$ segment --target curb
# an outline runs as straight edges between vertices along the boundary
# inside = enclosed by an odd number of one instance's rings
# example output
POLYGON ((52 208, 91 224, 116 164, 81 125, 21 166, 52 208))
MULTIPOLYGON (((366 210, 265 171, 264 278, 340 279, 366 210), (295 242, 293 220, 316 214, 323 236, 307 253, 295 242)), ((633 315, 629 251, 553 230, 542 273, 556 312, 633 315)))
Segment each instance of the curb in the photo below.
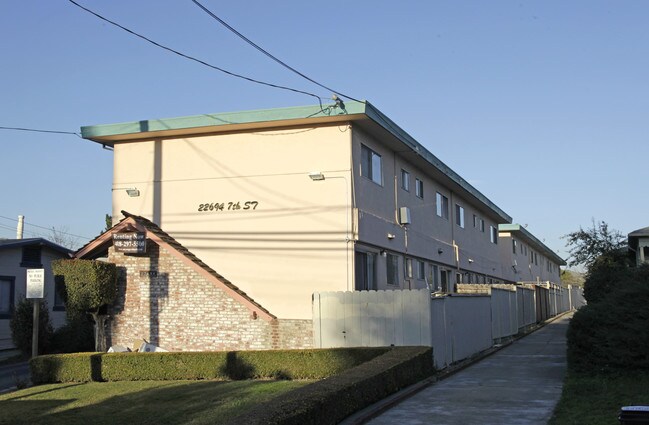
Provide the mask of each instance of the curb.
POLYGON ((488 357, 519 340, 529 335, 564 316, 575 312, 571 310, 546 320, 533 327, 527 332, 514 336, 502 344, 498 344, 471 357, 449 366, 432 376, 407 387, 363 409, 349 416, 339 423, 339 425, 361 425, 377 416, 408 398, 439 381, 443 380, 480 361, 488 357))

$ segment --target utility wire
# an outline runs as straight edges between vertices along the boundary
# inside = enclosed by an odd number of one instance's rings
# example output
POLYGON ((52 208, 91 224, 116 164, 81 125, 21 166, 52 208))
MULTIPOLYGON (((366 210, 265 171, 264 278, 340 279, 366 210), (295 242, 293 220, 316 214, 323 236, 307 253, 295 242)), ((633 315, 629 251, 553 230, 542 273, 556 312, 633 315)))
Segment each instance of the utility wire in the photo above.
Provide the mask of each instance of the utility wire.
MULTIPOLYGON (((93 239, 85 236, 84 236, 73 234, 55 229, 55 227, 47 227, 29 223, 28 222, 24 222, 25 225, 27 225, 38 228, 50 231, 54 230, 59 233, 66 235, 80 238, 90 240, 93 239)), ((10 217, 0 216, 0 218, 16 222, 19 220, 11 218, 10 217)), ((35 233, 31 232, 29 232, 33 234, 35 233)))
POLYGON ((258 84, 302 94, 317 98, 320 104, 322 104, 322 98, 316 94, 280 85, 270 83, 255 79, 232 72, 211 64, 204 61, 180 52, 157 42, 106 18, 72 0, 67 0, 72 4, 104 21, 121 29, 160 48, 175 54, 184 58, 198 63, 231 76, 235 77, 258 84))
POLYGON ((222 19, 212 12, 199 2, 196 0, 191 1, 210 16, 247 43, 271 59, 294 73, 324 89, 336 94, 355 101, 360 102, 360 101, 341 92, 332 89, 314 80, 301 72, 290 66, 267 51, 246 37, 222 19))
POLYGON ((14 127, 10 127, 0 126, 0 130, 13 130, 20 131, 35 132, 46 133, 63 134, 74 135, 80 138, 81 138, 81 134, 74 132, 61 131, 51 130, 36 129, 28 128, 14 127))

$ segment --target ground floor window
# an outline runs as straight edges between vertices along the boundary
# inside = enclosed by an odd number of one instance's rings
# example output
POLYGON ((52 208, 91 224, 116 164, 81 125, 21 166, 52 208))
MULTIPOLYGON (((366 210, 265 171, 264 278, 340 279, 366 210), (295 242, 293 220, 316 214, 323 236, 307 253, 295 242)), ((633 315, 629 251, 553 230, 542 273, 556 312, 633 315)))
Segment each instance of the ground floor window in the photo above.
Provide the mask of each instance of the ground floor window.
POLYGON ((399 280, 398 269, 399 257, 396 255, 388 253, 386 257, 386 264, 387 284, 392 285, 399 285, 399 280))
POLYGON ((355 290, 377 290, 375 265, 376 261, 376 256, 374 253, 362 252, 355 252, 355 290))
POLYGON ((0 276, 0 318, 6 319, 11 317, 13 311, 14 303, 15 277, 11 276, 0 276))

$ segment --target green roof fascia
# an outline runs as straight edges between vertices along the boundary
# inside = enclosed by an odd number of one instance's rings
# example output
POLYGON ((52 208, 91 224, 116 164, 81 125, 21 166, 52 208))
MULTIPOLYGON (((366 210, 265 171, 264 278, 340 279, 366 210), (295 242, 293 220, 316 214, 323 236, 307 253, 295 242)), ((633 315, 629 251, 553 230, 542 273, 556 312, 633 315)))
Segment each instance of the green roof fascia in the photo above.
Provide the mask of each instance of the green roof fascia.
POLYGON ((441 172, 480 202, 486 206, 505 222, 512 223, 512 218, 485 196, 429 151, 368 101, 346 101, 341 107, 336 104, 293 107, 211 114, 152 120, 147 120, 113 124, 86 126, 81 127, 82 137, 101 143, 113 143, 109 138, 116 136, 174 130, 189 130, 194 128, 249 124, 268 122, 340 117, 351 115, 364 115, 388 132, 441 172))
POLYGON ((521 236, 526 239, 528 243, 532 243, 535 247, 537 249, 543 252, 546 256, 550 258, 560 265, 567 265, 566 261, 563 259, 538 239, 524 227, 519 224, 499 224, 498 231, 501 232, 518 233, 519 238, 521 236))
POLYGON ((83 138, 99 141, 103 138, 113 136, 161 131, 190 129, 194 128, 256 123, 313 118, 340 116, 365 113, 365 102, 347 102, 343 110, 335 105, 311 106, 281 108, 235 112, 209 114, 163 119, 137 121, 113 124, 86 126, 81 126, 81 134, 83 138))
POLYGON ((494 203, 429 151, 405 131, 381 112, 368 102, 365 102, 367 106, 365 114, 378 124, 391 133, 414 151, 418 155, 436 168, 450 179, 485 205, 504 221, 511 223, 513 219, 494 203))

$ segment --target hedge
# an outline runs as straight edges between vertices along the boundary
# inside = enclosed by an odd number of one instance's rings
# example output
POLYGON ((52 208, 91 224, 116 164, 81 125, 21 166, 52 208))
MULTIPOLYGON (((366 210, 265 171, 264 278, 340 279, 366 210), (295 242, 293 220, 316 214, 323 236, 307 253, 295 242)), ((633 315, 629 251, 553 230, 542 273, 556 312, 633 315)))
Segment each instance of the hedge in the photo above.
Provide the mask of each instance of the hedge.
POLYGON ((262 424, 301 425, 312 424, 324 425, 336 424, 351 414, 384 398, 397 391, 432 375, 434 371, 431 347, 395 347, 384 354, 342 373, 286 393, 274 398, 270 401, 256 406, 228 422, 228 425, 245 424, 249 425, 262 424))
POLYGON ((32 380, 35 384, 62 382, 157 380, 242 379, 322 379, 336 374, 386 353, 391 348, 351 348, 296 350, 208 352, 121 353, 82 353, 39 356, 30 361, 32 380))

